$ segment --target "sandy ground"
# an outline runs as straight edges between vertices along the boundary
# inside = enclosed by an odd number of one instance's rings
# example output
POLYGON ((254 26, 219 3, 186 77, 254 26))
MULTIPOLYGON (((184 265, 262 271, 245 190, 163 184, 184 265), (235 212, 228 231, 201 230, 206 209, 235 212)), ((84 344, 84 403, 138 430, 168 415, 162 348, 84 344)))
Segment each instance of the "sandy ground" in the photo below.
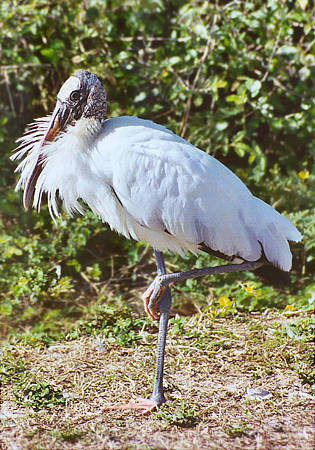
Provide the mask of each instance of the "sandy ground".
POLYGON ((142 340, 133 348, 119 347, 95 337, 85 337, 69 342, 61 342, 47 348, 32 347, 19 344, 10 348, 13 355, 25 361, 29 373, 39 381, 44 381, 61 390, 67 400, 65 405, 56 405, 51 408, 36 411, 15 403, 14 384, 6 383, 1 385, 0 450, 39 449, 201 449, 314 449, 314 397, 310 385, 303 385, 297 374, 296 367, 306 351, 306 346, 284 337, 278 331, 284 317, 271 312, 269 315, 253 315, 243 320, 220 318, 213 320, 205 315, 194 315, 186 325, 187 334, 171 334, 168 340, 165 381, 168 403, 160 412, 143 417, 136 411, 111 410, 106 408, 136 396, 149 397, 154 373, 156 331, 143 332, 142 340), (248 394, 250 389, 264 389, 270 394, 264 399, 252 399, 248 394), (174 422, 182 415, 184 427, 174 422), (189 421, 189 411, 193 411, 194 421, 189 421))

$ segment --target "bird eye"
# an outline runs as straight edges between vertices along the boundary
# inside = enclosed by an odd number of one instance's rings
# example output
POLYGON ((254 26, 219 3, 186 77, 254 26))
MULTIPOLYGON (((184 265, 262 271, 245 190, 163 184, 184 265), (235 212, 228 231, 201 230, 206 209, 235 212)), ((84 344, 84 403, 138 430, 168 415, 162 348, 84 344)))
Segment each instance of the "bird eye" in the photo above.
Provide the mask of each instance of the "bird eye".
POLYGON ((80 93, 77 89, 76 91, 73 91, 70 95, 70 100, 74 102, 78 101, 80 98, 80 93))

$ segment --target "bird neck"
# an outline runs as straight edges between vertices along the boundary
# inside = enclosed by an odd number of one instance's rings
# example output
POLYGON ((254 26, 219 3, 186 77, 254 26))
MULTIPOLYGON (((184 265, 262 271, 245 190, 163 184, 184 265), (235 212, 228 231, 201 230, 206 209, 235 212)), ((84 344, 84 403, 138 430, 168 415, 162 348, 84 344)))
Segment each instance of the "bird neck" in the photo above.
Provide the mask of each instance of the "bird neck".
POLYGON ((100 132, 102 128, 104 121, 97 118, 91 117, 87 118, 82 116, 69 131, 77 137, 87 145, 89 145, 95 140, 97 136, 100 132))

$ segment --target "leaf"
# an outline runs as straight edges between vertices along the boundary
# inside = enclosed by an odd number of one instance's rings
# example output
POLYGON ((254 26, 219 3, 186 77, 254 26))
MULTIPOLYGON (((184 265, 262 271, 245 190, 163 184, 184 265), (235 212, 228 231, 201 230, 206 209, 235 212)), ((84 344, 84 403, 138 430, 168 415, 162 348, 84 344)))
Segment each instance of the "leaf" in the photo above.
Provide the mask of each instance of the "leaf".
POLYGON ((227 95, 226 100, 229 102, 234 102, 238 104, 239 104, 240 100, 240 96, 239 96, 235 94, 232 94, 228 96, 227 95))
POLYGON ((55 59, 55 50, 52 48, 44 48, 40 50, 40 52, 43 56, 52 61, 56 60, 55 59))
POLYGON ((134 101, 135 103, 143 101, 146 97, 147 96, 146 92, 142 91, 144 92, 140 92, 134 99, 134 101))
POLYGON ((11 315, 13 310, 13 306, 11 302, 9 301, 4 302, 6 303, 1 303, 0 306, 0 315, 9 316, 11 315))
POLYGON ((9 258, 15 255, 20 256, 18 255, 22 255, 23 251, 17 247, 11 246, 7 248, 3 251, 3 255, 2 253, 3 258, 9 258))
POLYGON ((308 4, 308 0, 298 0, 298 2, 297 2, 301 9, 305 10, 307 8, 308 4))
POLYGON ((288 45, 283 45, 277 50, 276 54, 281 55, 293 55, 297 53, 298 52, 298 48, 294 46, 288 45))
POLYGON ((249 90, 250 92, 252 97, 256 97, 258 94, 260 90, 262 85, 260 81, 258 80, 256 80, 250 85, 249 90))
POLYGON ((218 88, 222 88, 226 86, 228 84, 226 80, 219 80, 215 83, 215 87, 218 88))
POLYGON ((202 96, 198 96, 194 98, 194 104, 196 107, 200 107, 202 105, 203 101, 203 97, 202 96))
POLYGON ((240 157, 244 157, 246 152, 249 151, 250 151, 250 149, 248 145, 242 142, 236 142, 234 146, 235 151, 240 157))
POLYGON ((237 104, 237 105, 241 105, 246 103, 247 101, 247 97, 245 89, 240 95, 232 94, 226 97, 226 100, 229 102, 233 102, 237 104))
POLYGON ((218 131, 222 131, 226 129, 228 126, 229 125, 227 121, 223 121, 216 123, 216 125, 215 126, 218 131))
POLYGON ((175 57, 172 57, 167 60, 167 64, 168 66, 172 66, 180 62, 181 60, 181 58, 177 56, 173 56, 175 57))
POLYGON ((199 23, 193 27, 193 31, 196 35, 201 37, 205 39, 207 39, 209 35, 209 32, 206 27, 199 23))

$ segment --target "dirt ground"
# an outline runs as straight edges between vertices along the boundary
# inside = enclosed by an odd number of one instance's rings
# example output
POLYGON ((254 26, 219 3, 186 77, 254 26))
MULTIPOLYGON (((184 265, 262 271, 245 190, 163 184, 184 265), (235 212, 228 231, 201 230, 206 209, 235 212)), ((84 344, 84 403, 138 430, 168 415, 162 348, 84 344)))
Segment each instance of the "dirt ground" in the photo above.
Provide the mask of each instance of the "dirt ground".
POLYGON ((297 369, 307 350, 299 341, 289 339, 279 332, 286 318, 279 313, 248 315, 242 320, 229 317, 212 319, 206 315, 198 314, 189 318, 182 333, 170 332, 167 348, 165 383, 168 402, 160 411, 149 416, 141 416, 138 412, 107 409, 114 404, 128 401, 135 396, 149 397, 154 373, 155 358, 156 330, 144 331, 140 342, 133 348, 115 346, 98 337, 85 337, 69 342, 61 342, 46 348, 18 344, 10 348, 16 357, 26 361, 30 372, 37 380, 47 382, 62 391, 67 403, 36 411, 15 403, 14 385, 9 382, 1 386, 0 435, 0 450, 39 449, 249 449, 314 449, 314 391, 298 377, 297 369), (268 392, 264 399, 251 398, 249 389, 262 389, 268 392))

